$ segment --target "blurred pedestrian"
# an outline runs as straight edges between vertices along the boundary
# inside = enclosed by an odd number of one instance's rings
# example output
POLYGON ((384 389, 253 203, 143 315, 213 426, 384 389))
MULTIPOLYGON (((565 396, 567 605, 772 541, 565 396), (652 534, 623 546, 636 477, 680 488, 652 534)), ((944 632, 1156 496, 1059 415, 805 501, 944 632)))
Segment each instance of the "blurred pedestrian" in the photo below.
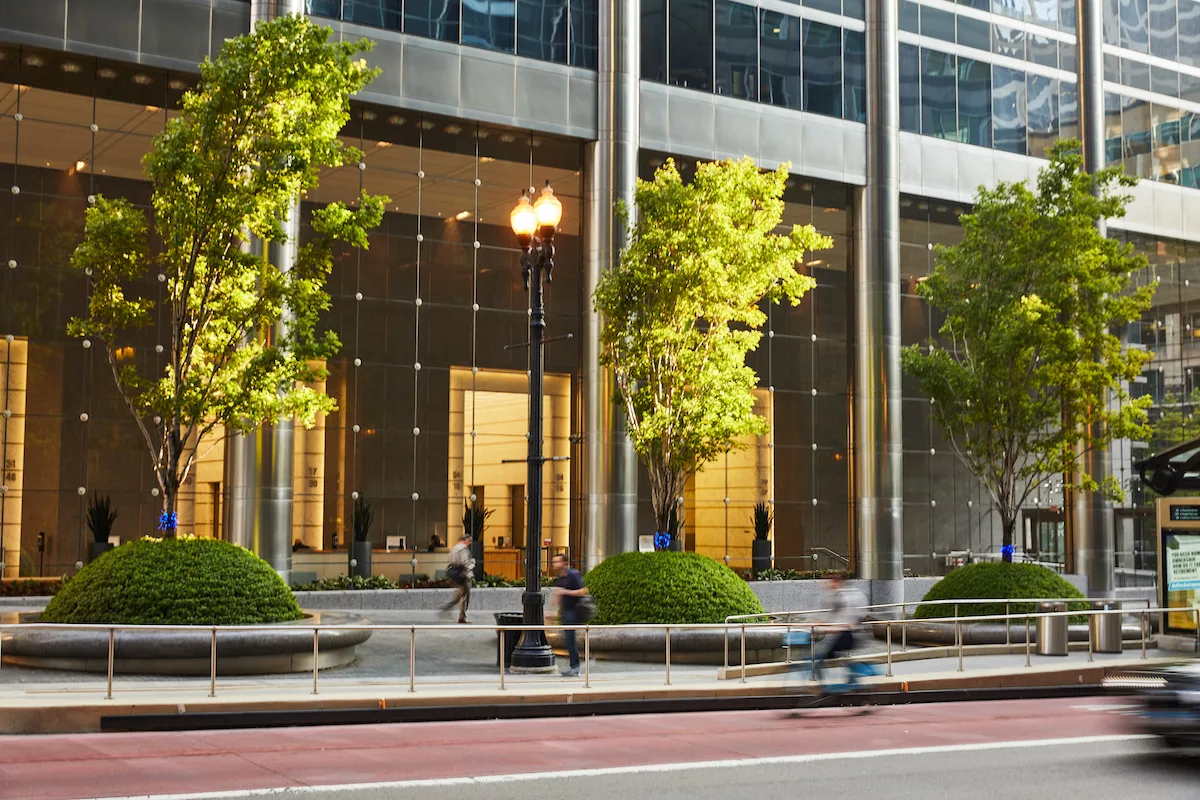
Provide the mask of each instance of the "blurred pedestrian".
POLYGON ((820 626, 825 636, 823 651, 820 657, 822 664, 842 655, 849 654, 855 647, 856 635, 860 631, 869 601, 861 591, 847 587, 841 574, 834 574, 827 579, 830 614, 828 620, 820 626))
POLYGON ((470 600, 472 577, 475 566, 475 561, 471 552, 472 537, 465 533, 450 551, 449 564, 447 570, 447 577, 455 584, 457 589, 455 597, 443 608, 444 612, 449 612, 456 604, 459 608, 458 624, 465 624, 469 622, 466 615, 470 600))
MULTIPOLYGON (((580 612, 582 598, 589 594, 580 571, 571 568, 565 554, 557 553, 552 558, 552 567, 555 577, 555 588, 554 601, 558 606, 560 622, 563 626, 583 624, 584 620, 580 612)), ((563 630, 570 665, 561 673, 563 677, 574 677, 580 674, 580 662, 574 629, 563 630)))

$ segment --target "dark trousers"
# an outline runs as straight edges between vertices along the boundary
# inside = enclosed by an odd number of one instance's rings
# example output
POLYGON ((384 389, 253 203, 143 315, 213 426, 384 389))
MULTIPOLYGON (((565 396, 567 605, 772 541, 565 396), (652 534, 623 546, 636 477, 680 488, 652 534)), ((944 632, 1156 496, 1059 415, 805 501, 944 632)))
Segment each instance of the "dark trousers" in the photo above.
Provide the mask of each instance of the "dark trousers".
MULTIPOLYGON (((576 631, 573 629, 563 630, 564 638, 568 654, 570 667, 574 670, 580 666, 580 660, 576 640, 576 631)), ((561 624, 566 625, 570 625, 579 624, 578 614, 575 609, 564 609, 560 613, 561 624)))
POLYGON ((823 651, 819 657, 820 662, 817 669, 823 674, 825 663, 851 651, 854 646, 854 635, 852 631, 844 630, 828 635, 825 640, 823 651))

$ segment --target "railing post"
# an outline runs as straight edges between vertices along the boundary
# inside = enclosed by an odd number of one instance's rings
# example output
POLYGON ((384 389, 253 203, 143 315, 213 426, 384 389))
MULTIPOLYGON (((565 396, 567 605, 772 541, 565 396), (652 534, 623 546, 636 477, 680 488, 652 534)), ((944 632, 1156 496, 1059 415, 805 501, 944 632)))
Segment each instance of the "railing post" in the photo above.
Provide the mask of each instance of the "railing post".
POLYGON ((665 671, 666 685, 670 685, 671 681, 671 635, 670 626, 667 626, 665 630, 666 634, 666 640, 665 651, 666 661, 665 663, 666 667, 665 671))
POLYGON ((906 605, 902 605, 902 652, 907 652, 907 618, 906 605))
POLYGON ((313 684, 312 695, 318 694, 319 655, 319 629, 314 627, 313 632, 313 684))
POLYGON ((1194 609, 1196 636, 1195 649, 1197 653, 1200 653, 1200 608, 1194 609))
POLYGON ((584 626, 584 688, 590 688, 590 626, 584 626))
POLYGON ((415 693, 415 626, 410 626, 410 656, 409 660, 410 674, 409 676, 410 680, 409 693, 415 693))
POLYGON ((741 672, 740 683, 745 683, 747 670, 746 663, 746 629, 743 623, 741 627, 740 648, 740 666, 741 672))
POLYGON ((106 699, 110 700, 113 699, 113 684, 115 645, 115 628, 109 627, 109 634, 107 668, 107 690, 106 699))
POLYGON ((961 629, 957 623, 959 615, 959 607, 956 602, 953 607, 954 619, 956 623, 956 642, 961 648, 961 629))
POLYGON ((729 670, 729 622, 727 618, 725 623, 724 632, 724 669, 727 674, 729 670))
POLYGON ((1011 621, 1009 617, 1011 613, 1011 602, 1005 602, 1005 618, 1006 640, 1006 646, 1011 646, 1011 621))
MULTIPOLYGON (((1093 626, 1091 624, 1091 619, 1089 616, 1088 646, 1088 660, 1090 664, 1094 659, 1094 644, 1092 639, 1091 630, 1093 626)), ((1069 650, 1069 634, 1068 636, 1068 652, 1069 650)), ((1068 619, 1068 632, 1069 630, 1069 617, 1068 619)), ((1097 612, 1093 612, 1094 615, 1097 612)))
POLYGON ((1030 658, 1031 652, 1031 618, 1027 615, 1025 620, 1026 638, 1026 667, 1031 667, 1031 662, 1030 658))
POLYGON ((215 626, 211 629, 210 656, 210 692, 209 697, 216 697, 216 677, 217 671, 216 667, 217 659, 217 630, 215 626))
POLYGON ((963 673, 963 643, 962 626, 961 622, 957 620, 957 612, 956 614, 956 631, 958 643, 958 663, 959 661, 958 671, 963 673))
POLYGON ((1140 624, 1141 632, 1141 658, 1146 660, 1147 638, 1148 612, 1143 612, 1140 624))
POLYGON ((505 673, 504 628, 498 626, 498 652, 499 660, 500 690, 505 690, 505 673))
POLYGON ((887 660, 887 670, 886 677, 893 677, 892 656, 892 634, 891 623, 889 620, 886 624, 887 660))
POLYGON ((815 634, 816 626, 812 626, 810 629, 810 649, 811 671, 811 676, 813 681, 817 680, 816 635, 815 634))

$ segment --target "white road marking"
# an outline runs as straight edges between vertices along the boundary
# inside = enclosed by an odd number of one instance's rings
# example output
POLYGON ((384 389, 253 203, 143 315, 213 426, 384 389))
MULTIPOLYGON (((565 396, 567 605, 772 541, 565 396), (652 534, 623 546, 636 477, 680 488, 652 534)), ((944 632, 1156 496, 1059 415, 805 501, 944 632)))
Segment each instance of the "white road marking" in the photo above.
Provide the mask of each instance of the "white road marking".
POLYGON ((1141 708, 1136 704, 1094 704, 1090 705, 1072 705, 1069 709, 1099 712, 1112 711, 1122 711, 1141 708))
POLYGON ((307 795, 326 792, 351 792, 387 789, 400 790, 409 789, 509 783, 610 776, 801 764, 831 761, 1012 749, 1020 749, 1135 741, 1156 738, 1150 735, 1133 734, 965 744, 843 752, 697 762, 688 762, 482 776, 330 785, 315 785, 194 793, 85 798, 79 800, 238 800, 242 798, 276 797, 290 795, 307 795))

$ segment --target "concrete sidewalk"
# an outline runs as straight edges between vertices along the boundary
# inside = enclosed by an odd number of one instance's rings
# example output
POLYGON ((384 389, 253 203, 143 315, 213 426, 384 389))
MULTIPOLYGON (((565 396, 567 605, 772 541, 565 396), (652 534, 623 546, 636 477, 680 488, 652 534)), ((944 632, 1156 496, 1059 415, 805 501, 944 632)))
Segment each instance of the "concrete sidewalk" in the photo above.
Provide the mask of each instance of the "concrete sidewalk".
MULTIPOLYGON (((209 697, 209 680, 117 678, 113 687, 113 700, 106 700, 106 680, 90 678, 69 683, 21 683, 0 685, 0 734, 88 732, 100 730, 101 717, 122 715, 353 710, 530 704, 576 704, 604 701, 684 700, 763 697, 802 693, 812 687, 805 672, 718 681, 715 668, 672 668, 668 686, 664 668, 611 671, 609 662, 593 663, 588 688, 582 678, 506 675, 501 689, 499 670, 417 680, 411 692, 407 676, 369 679, 320 675, 317 694, 313 693, 312 676, 218 679, 216 697, 209 697)), ((1179 655, 1151 650, 1144 661, 1138 653, 1100 656, 1089 662, 1086 653, 1057 658, 1037 658, 1026 668, 1024 655, 982 656, 966 658, 963 672, 957 672, 957 658, 894 663, 892 677, 878 676, 865 682, 866 691, 899 693, 944 690, 1016 689, 1032 687, 1098 686, 1104 677, 1181 660, 1179 655)))

